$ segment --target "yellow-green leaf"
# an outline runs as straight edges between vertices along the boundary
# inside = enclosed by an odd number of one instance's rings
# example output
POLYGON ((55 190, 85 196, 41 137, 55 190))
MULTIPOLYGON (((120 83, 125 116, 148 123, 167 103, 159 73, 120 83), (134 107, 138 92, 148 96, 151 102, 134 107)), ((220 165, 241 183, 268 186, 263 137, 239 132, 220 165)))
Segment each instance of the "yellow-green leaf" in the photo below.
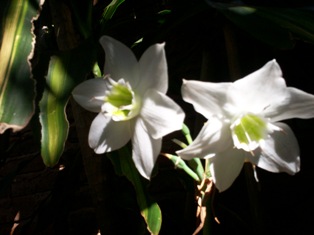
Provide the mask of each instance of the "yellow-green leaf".
POLYGON ((95 43, 90 41, 75 49, 61 53, 60 55, 52 56, 49 66, 48 73, 46 80, 46 88, 39 104, 40 108, 40 113, 39 115, 42 128, 41 135, 41 155, 46 166, 53 166, 58 163, 60 157, 63 152, 66 139, 67 139, 69 126, 65 111, 66 106, 72 90, 77 84, 83 81, 91 70, 95 61, 95 43))
POLYGON ((0 134, 4 132, 7 129, 12 128, 14 132, 23 129, 28 123, 34 112, 34 99, 35 95, 34 88, 34 81, 31 77, 31 72, 29 62, 33 47, 32 43, 33 39, 32 28, 32 20, 38 14, 39 6, 38 0, 31 1, 29 0, 11 0, 1 4, 2 17, 0 27, 2 26, 0 35, 2 35, 0 53, 0 134))
POLYGON ((65 107, 67 100, 64 96, 65 91, 64 91, 69 78, 65 70, 64 65, 61 58, 57 56, 51 57, 47 79, 48 89, 46 89, 40 102, 40 120, 42 127, 42 144, 41 153, 43 157, 44 162, 47 166, 51 166, 55 165, 59 161, 59 157, 62 153, 64 148, 64 144, 68 134, 68 124, 65 113, 65 107))

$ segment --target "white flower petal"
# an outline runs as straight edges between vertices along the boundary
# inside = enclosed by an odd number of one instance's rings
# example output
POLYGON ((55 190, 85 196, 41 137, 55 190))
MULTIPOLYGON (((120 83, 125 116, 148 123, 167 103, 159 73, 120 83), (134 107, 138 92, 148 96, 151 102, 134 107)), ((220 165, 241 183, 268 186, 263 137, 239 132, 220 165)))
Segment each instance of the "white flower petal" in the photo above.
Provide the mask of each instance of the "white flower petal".
POLYGON ((76 86, 72 92, 73 97, 77 103, 87 110, 93 112, 99 112, 101 111, 101 107, 104 102, 104 100, 100 100, 95 98, 96 97, 102 97, 106 94, 105 93, 108 88, 105 79, 101 78, 96 78, 94 79, 90 79, 83 82, 77 86, 76 86))
POLYGON ((174 131, 182 129, 183 122, 185 115, 182 109, 170 98, 162 93, 155 90, 149 89, 151 90, 147 90, 143 99, 143 103, 140 115, 143 119, 148 132, 154 139, 158 139, 174 131))
POLYGON ((275 112, 269 114, 266 116, 270 117, 273 122, 293 118, 301 118, 305 119, 312 118, 314 117, 314 95, 305 92, 296 88, 290 87, 288 87, 289 97, 289 101, 285 102, 276 109, 275 112))
POLYGON ((224 115, 222 108, 226 102, 226 96, 228 88, 230 87, 232 83, 216 83, 196 81, 191 81, 183 80, 183 84, 181 90, 182 96, 185 101, 191 103, 194 107, 195 110, 207 118, 209 118, 214 115, 224 115))
POLYGON ((261 144, 261 151, 259 155, 253 156, 250 157, 250 161, 255 164, 259 167, 268 171, 277 173, 278 172, 285 172, 289 174, 294 174, 300 170, 300 156, 298 143, 296 138, 289 126, 283 123, 276 123, 276 126, 280 127, 283 131, 274 131, 266 141, 265 139, 265 143, 261 144))
POLYGON ((130 123, 129 121, 125 121, 117 122, 112 120, 112 118, 101 113, 99 113, 93 121, 90 128, 89 135, 88 139, 90 147, 93 148, 96 153, 100 154, 105 152, 109 152, 120 148, 126 144, 131 138, 131 134, 130 123))
POLYGON ((234 82, 232 87, 227 91, 228 101, 235 109, 233 112, 249 112, 257 114, 259 113, 261 114, 264 110, 268 110, 270 112, 275 109, 284 102, 287 102, 288 93, 285 81, 282 77, 282 73, 280 68, 276 61, 272 60, 265 65, 260 69, 252 73, 245 77, 234 82))
POLYGON ((132 157, 136 167, 140 174, 145 178, 150 179, 152 171, 161 149, 162 140, 161 138, 157 139, 153 139, 147 131, 144 123, 141 118, 137 118, 134 128, 134 133, 132 139, 132 157))
POLYGON ((235 149, 231 147, 222 152, 216 154, 216 156, 210 159, 210 170, 214 183, 216 187, 220 192, 224 191, 229 188, 241 172, 244 162, 246 153, 242 150, 235 149))
POLYGON ((194 158, 205 158, 213 156, 212 154, 222 152, 229 148, 233 148, 233 143, 229 126, 219 120, 220 119, 213 118, 208 121, 203 127, 194 141, 187 147, 183 149, 176 152, 181 158, 186 160, 190 160, 194 158))
POLYGON ((139 84, 133 88, 139 92, 145 93, 147 89, 153 88, 165 94, 168 88, 168 73, 166 57, 164 48, 165 44, 163 43, 161 44, 156 44, 149 47, 143 54, 139 61, 140 73, 140 77, 141 79, 139 84))
POLYGON ((139 65, 137 60, 134 54, 127 46, 116 40, 108 36, 102 36, 99 41, 105 51, 105 70, 104 68, 105 75, 110 75, 110 77, 117 81, 122 78, 126 79, 130 83, 132 87, 138 83, 140 78, 139 75, 139 65))

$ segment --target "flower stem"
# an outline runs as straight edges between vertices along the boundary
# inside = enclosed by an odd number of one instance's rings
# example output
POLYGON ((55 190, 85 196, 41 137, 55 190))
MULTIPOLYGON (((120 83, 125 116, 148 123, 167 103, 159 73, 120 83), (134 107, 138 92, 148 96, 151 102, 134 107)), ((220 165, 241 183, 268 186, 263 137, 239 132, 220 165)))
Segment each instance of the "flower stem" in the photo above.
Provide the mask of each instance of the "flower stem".
POLYGON ((177 167, 183 170, 189 175, 196 181, 199 182, 201 181, 198 175, 186 164, 184 160, 177 156, 165 153, 163 155, 173 162, 175 165, 177 167))
POLYGON ((188 126, 183 123, 182 129, 182 133, 183 133, 189 145, 190 144, 191 144, 193 140, 192 139, 191 134, 190 136, 190 131, 188 127, 188 126))
MULTIPOLYGON (((201 179, 203 179, 204 175, 204 169, 201 160, 198 158, 194 158, 189 161, 188 160, 188 164, 198 176, 201 179)), ((193 142, 188 126, 183 123, 182 129, 182 133, 183 133, 189 145, 190 144, 193 142)))
POLYGON ((201 160, 198 158, 194 158, 189 161, 188 160, 188 164, 198 176, 201 179, 203 179, 204 175, 204 170, 201 160))

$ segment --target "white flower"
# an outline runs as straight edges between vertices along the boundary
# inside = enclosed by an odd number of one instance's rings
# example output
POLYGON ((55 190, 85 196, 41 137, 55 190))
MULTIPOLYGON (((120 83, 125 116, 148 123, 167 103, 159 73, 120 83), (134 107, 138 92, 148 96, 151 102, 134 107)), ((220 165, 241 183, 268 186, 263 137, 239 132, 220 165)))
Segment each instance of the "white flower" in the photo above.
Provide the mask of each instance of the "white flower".
POLYGON ((93 121, 91 125, 88 139, 90 147, 98 154, 115 150, 121 148, 130 140, 132 141, 132 158, 140 174, 144 177, 150 179, 153 168, 161 149, 162 137, 174 131, 181 129, 185 115, 181 108, 171 99, 166 94, 168 87, 168 83, 167 64, 165 55, 164 44, 156 44, 148 48, 138 62, 132 51, 126 46, 112 38, 107 36, 104 36, 99 40, 105 51, 105 77, 92 79, 86 81, 77 86, 73 91, 73 97, 81 106, 90 111, 99 113, 93 121))
POLYGON ((239 174, 245 161, 249 161, 255 165, 271 172, 285 172, 293 174, 299 171, 300 167, 299 147, 296 139, 291 129, 285 124, 277 121, 293 118, 314 118, 314 96, 292 87, 287 87, 280 68, 276 61, 272 60, 260 69, 249 75, 232 83, 217 83, 194 81, 183 81, 182 91, 183 99, 193 105, 196 111, 205 116, 208 120, 192 144, 176 152, 181 158, 188 160, 196 157, 203 158, 209 158, 210 165, 209 169, 216 186, 220 191, 227 190, 239 174))

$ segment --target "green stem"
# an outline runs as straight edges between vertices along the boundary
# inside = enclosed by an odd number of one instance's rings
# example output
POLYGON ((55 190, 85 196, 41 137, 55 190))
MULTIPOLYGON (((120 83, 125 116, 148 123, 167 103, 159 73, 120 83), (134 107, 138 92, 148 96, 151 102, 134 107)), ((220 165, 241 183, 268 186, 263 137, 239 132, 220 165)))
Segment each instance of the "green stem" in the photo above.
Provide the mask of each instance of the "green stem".
POLYGON ((205 178, 204 177, 204 170, 201 160, 198 158, 194 158, 189 161, 188 160, 188 164, 198 176, 201 179, 205 178))
POLYGON ((183 123, 182 130, 183 133, 189 145, 190 144, 193 142, 190 132, 190 131, 188 127, 188 126, 183 123))
MULTIPOLYGON (((203 179, 204 175, 204 170, 203 165, 200 159, 198 158, 194 158, 189 161, 188 160, 188 164, 198 176, 201 179, 203 179)), ((183 123, 182 129, 182 133, 183 133, 189 145, 190 144, 193 142, 188 126, 183 123)))
POLYGON ((183 160, 179 157, 174 155, 168 154, 164 154, 165 158, 166 157, 174 163, 176 167, 177 167, 183 170, 195 180, 195 181, 200 182, 200 179, 198 175, 186 164, 184 160, 183 160))

